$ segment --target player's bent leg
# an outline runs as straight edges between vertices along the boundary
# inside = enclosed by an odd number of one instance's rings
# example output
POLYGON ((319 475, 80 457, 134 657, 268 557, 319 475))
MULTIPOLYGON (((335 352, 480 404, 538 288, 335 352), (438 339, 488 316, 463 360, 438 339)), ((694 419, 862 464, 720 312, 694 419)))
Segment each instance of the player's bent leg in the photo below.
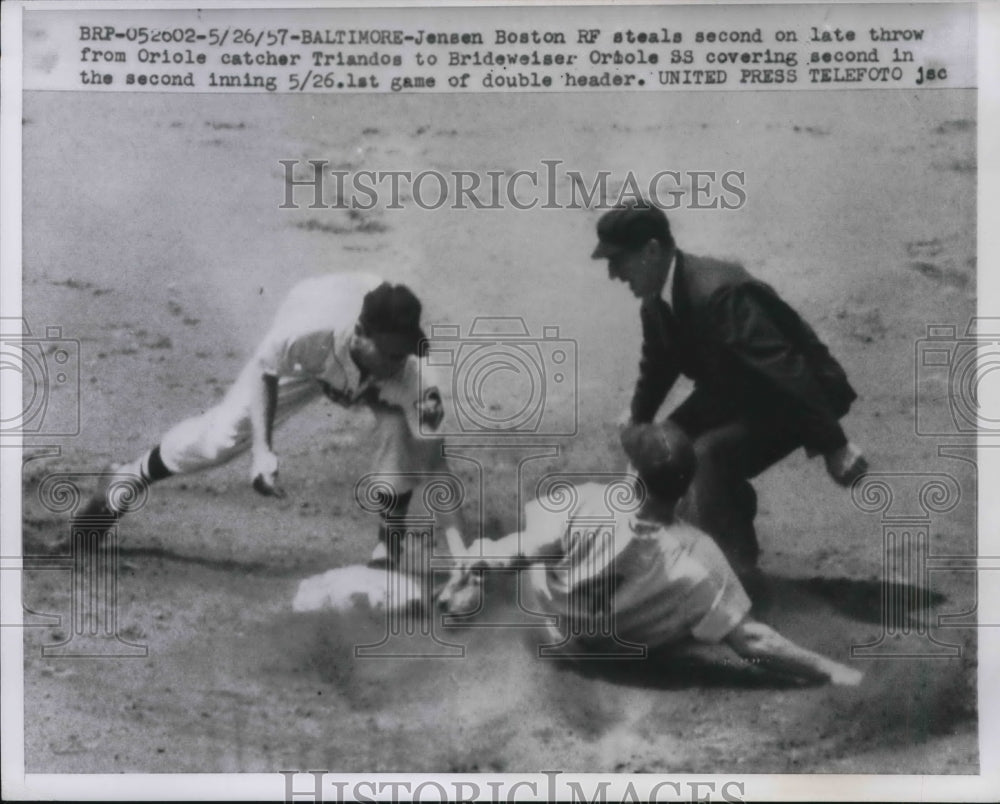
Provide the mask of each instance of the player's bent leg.
MULTIPOLYGON (((444 456, 444 438, 415 433, 403 411, 395 407, 375 408, 376 423, 375 434, 376 445, 374 471, 391 484, 397 500, 407 499, 408 510, 393 512, 396 519, 404 516, 432 519, 434 524, 434 554, 464 555, 463 524, 461 513, 461 484, 451 472, 444 456)), ((382 548, 377 544, 372 559, 381 558, 382 548)))
POLYGON ((830 683, 843 686, 857 686, 864 675, 859 671, 797 645, 768 626, 751 618, 747 617, 726 636, 724 641, 743 658, 768 670, 808 681, 830 683))
MULTIPOLYGON (((160 445, 163 462, 171 474, 187 474, 226 463, 249 449, 252 437, 250 414, 252 383, 261 381, 253 372, 245 370, 220 402, 200 415, 194 416, 174 426, 164 435, 160 445)), ((321 390, 317 382, 307 378, 282 378, 278 385, 278 393, 274 424, 279 425, 306 404, 320 396, 321 390)))
MULTIPOLYGON (((149 485, 176 474, 185 474, 225 463, 248 449, 251 441, 250 408, 250 383, 257 379, 248 366, 219 403, 202 413, 188 418, 169 429, 156 446, 129 462, 115 465, 107 469, 98 488, 80 516, 105 516, 116 519, 130 510, 129 501, 141 497, 149 485)), ((279 424, 300 408, 320 395, 321 390, 316 382, 308 379, 290 379, 279 383, 275 422, 279 424)))
MULTIPOLYGON (((224 464, 249 449, 252 437, 250 414, 252 383, 261 381, 254 372, 246 370, 219 403, 202 413, 184 420, 167 431, 159 444, 163 463, 171 474, 185 474, 224 464)), ((320 396, 321 388, 315 381, 307 378, 282 378, 278 385, 278 395, 275 414, 275 425, 280 424, 300 408, 320 396)))

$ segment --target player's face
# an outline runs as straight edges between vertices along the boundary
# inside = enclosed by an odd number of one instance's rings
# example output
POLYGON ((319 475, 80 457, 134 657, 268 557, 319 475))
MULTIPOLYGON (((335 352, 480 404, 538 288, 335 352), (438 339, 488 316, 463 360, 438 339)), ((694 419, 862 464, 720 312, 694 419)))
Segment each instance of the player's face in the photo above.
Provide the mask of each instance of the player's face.
POLYGON ((660 294, 666 273, 661 270, 659 255, 660 251, 658 241, 652 240, 644 247, 637 250, 626 250, 608 257, 608 266, 609 278, 625 282, 635 297, 641 299, 660 294))
POLYGON ((351 353, 354 360, 362 369, 377 379, 387 379, 396 375, 402 370, 409 355, 408 351, 402 350, 394 337, 376 333, 368 333, 356 332, 352 341, 351 353))

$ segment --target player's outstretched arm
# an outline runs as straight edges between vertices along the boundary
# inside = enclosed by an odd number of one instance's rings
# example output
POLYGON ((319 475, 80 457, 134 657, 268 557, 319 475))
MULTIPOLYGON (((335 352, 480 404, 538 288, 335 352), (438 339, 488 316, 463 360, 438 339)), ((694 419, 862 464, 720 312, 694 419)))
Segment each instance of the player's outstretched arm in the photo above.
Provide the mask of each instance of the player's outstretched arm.
POLYGON ((845 686, 857 686, 863 677, 861 672, 797 645, 766 625, 747 617, 725 637, 725 642, 742 657, 771 671, 809 681, 845 686))
POLYGON ((440 609, 450 613, 466 613, 478 604, 482 582, 482 570, 509 567, 521 560, 519 534, 515 532, 498 540, 476 539, 467 550, 460 553, 453 553, 453 557, 460 558, 459 565, 454 568, 448 581, 438 596, 437 602, 440 609))
POLYGON ((477 539, 468 547, 467 558, 472 565, 491 568, 503 568, 511 566, 523 558, 523 543, 517 531, 495 540, 487 539, 477 539))
POLYGON ((277 402, 277 391, 278 379, 274 374, 262 373, 260 382, 255 384, 250 405, 250 416, 252 435, 252 467, 251 474, 254 491, 267 496, 285 497, 284 491, 277 485, 278 460, 272 448, 272 435, 277 402))

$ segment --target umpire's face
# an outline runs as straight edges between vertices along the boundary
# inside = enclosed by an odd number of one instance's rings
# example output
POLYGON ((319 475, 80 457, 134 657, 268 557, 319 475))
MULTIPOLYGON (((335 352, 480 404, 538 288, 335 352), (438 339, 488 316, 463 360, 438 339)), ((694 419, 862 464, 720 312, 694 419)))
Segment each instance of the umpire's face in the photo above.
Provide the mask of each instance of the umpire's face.
POLYGON ((624 249, 608 257, 609 278, 625 282, 635 297, 640 299, 655 296, 661 293, 669 264, 669 257, 656 239, 650 239, 641 249, 624 249))

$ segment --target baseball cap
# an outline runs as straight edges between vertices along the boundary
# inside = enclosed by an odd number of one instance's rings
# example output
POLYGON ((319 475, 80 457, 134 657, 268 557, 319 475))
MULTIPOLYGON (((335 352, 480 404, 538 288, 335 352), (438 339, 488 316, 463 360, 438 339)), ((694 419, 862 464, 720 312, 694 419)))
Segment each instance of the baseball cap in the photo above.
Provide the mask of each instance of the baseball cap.
POLYGON ((638 201, 617 207, 604 214, 597 223, 597 231, 599 242, 592 255, 592 259, 602 259, 612 257, 623 251, 639 249, 651 239, 656 238, 668 246, 673 242, 667 217, 661 209, 645 201, 638 201))
POLYGON ((401 284, 393 285, 387 282, 383 283, 365 295, 359 320, 366 333, 380 335, 386 347, 394 351, 416 354, 421 341, 425 339, 425 335, 420 325, 422 306, 416 295, 406 286, 401 284))
POLYGON ((621 443, 631 463, 653 495, 669 500, 679 499, 687 489, 694 475, 697 463, 692 443, 682 429, 676 424, 668 420, 657 424, 634 424, 625 428, 621 435, 621 443))

